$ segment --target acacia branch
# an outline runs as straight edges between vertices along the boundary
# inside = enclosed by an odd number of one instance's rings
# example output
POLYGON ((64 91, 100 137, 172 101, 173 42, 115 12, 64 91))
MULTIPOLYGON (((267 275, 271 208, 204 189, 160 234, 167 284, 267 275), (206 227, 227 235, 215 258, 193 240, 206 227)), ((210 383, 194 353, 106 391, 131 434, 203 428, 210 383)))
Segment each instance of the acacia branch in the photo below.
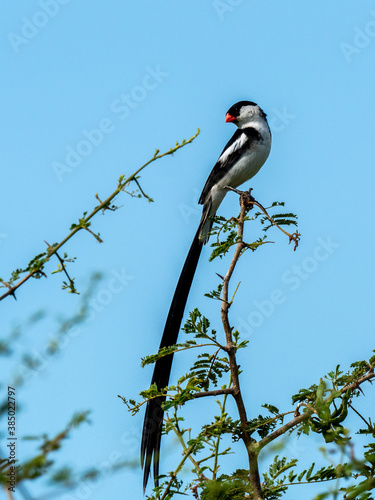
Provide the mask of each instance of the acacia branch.
MULTIPOLYGON (((69 288, 71 293, 74 293, 79 294, 79 293, 76 289, 74 283, 74 279, 70 278, 70 277, 66 268, 65 261, 65 260, 61 258, 59 254, 56 252, 55 254, 59 261, 62 268, 57 270, 52 273, 53 274, 57 272, 64 272, 69 282, 69 285, 65 288, 69 288)), ((48 246, 49 247, 51 246, 46 242, 45 242, 48 246)))
MULTIPOLYGON (((291 429, 297 426, 307 419, 310 418, 314 411, 313 409, 309 409, 301 415, 299 415, 294 418, 289 422, 262 439, 262 440, 258 442, 259 449, 263 448, 271 442, 291 429)), ((341 389, 341 394, 346 393, 350 389, 355 389, 365 382, 375 378, 374 367, 371 367, 366 375, 354 382, 349 384, 341 389)), ((330 396, 329 396, 322 402, 325 403, 329 400, 330 396)))
POLYGON ((370 424, 350 403, 348 403, 348 406, 363 420, 368 428, 371 430, 372 428, 370 424))
MULTIPOLYGON (((188 447, 185 443, 183 436, 183 434, 180 429, 178 423, 178 421, 176 413, 176 407, 175 410, 175 420, 176 424, 174 425, 172 421, 167 414, 166 420, 172 428, 181 444, 184 453, 188 453, 188 447)), ((204 474, 200 466, 200 463, 196 461, 190 453, 189 458, 192 463, 196 469, 202 481, 206 481, 208 479, 207 478, 204 474)))
MULTIPOLYGON (((200 130, 198 129, 197 133, 188 140, 184 140, 180 143, 176 142, 176 146, 161 154, 158 149, 154 153, 153 157, 127 178, 122 175, 119 180, 117 188, 109 197, 93 209, 91 213, 79 220, 79 224, 75 226, 67 236, 59 243, 52 247, 48 246, 45 255, 39 264, 34 267, 29 273, 14 285, 1 281, 1 285, 9 289, 0 297, 0 301, 9 296, 15 297, 15 291, 21 286, 30 278, 41 273, 44 266, 59 249, 64 245, 78 232, 82 229, 86 229, 93 234, 88 228, 89 222, 98 212, 108 210, 111 203, 118 194, 126 189, 133 180, 139 187, 139 183, 137 182, 138 174, 151 163, 167 155, 171 155, 184 146, 191 143, 199 134, 200 130)), ((150 198, 141 190, 142 195, 150 200, 150 198)), ((99 236, 94 234, 95 238, 101 243, 99 236)), ((98 196, 95 197, 99 200, 98 196)))
POLYGON ((223 389, 219 389, 210 391, 195 393, 193 396, 194 399, 204 397, 215 396, 232 394, 233 396, 235 391, 233 387, 229 388, 223 389))
POLYGON ((367 374, 362 377, 356 381, 353 382, 344 387, 341 391, 343 393, 347 392, 350 389, 354 389, 359 388, 359 386, 363 383, 372 379, 375 378, 374 368, 375 367, 371 366, 367 374))
POLYGON ((228 314, 233 300, 229 301, 229 283, 239 259, 247 245, 243 240, 243 236, 244 222, 247 211, 254 205, 258 206, 272 223, 278 227, 281 231, 289 237, 289 242, 294 241, 295 245, 294 249, 297 248, 300 235, 298 232, 291 234, 282 229, 268 214, 265 208, 252 197, 251 190, 247 192, 237 190, 228 186, 225 187, 235 192, 240 195, 241 212, 237 221, 238 235, 235 251, 227 273, 223 279, 221 317, 227 342, 226 349, 228 355, 232 384, 233 396, 235 400, 239 414, 242 432, 241 437, 247 449, 249 464, 249 480, 253 490, 254 500, 259 500, 263 499, 258 463, 258 455, 261 449, 258 444, 251 436, 248 429, 248 422, 239 382, 239 368, 236 361, 236 347, 233 342, 232 329, 230 325, 228 314))
POLYGON ((255 205, 263 212, 270 222, 286 235, 289 237, 289 243, 294 240, 294 250, 296 250, 298 246, 300 238, 300 233, 297 231, 292 234, 285 230, 278 224, 276 222, 268 213, 266 209, 257 201, 252 197, 251 193, 252 189, 251 188, 248 192, 244 192, 236 189, 229 186, 225 186, 225 188, 234 192, 240 195, 240 196, 246 193, 248 197, 247 198, 246 203, 251 206, 255 205))
POLYGON ((164 500, 168 497, 170 490, 171 487, 178 474, 182 468, 187 458, 189 458, 191 454, 194 450, 195 445, 191 445, 185 452, 184 450, 184 455, 182 459, 177 467, 174 472, 171 473, 171 478, 167 486, 166 487, 164 492, 160 499, 160 500, 164 500))
MULTIPOLYGON (((219 450, 220 443, 222 436, 220 432, 217 437, 217 438, 214 451, 214 457, 213 476, 213 480, 217 479, 216 478, 217 472, 219 470, 218 461, 220 455, 219 450)), ((223 403, 221 406, 221 419, 225 419, 226 413, 226 405, 228 394, 225 394, 224 398, 223 399, 223 403)), ((231 377, 230 380, 229 385, 231 387, 232 383, 231 377)))
POLYGON ((236 359, 236 348, 233 342, 232 329, 230 325, 228 314, 231 304, 229 301, 229 283, 244 247, 243 238, 243 234, 244 220, 248 209, 249 193, 242 193, 240 198, 241 208, 241 212, 238 221, 238 238, 234 254, 231 262, 223 281, 221 317, 227 343, 226 350, 228 354, 230 370, 232 380, 233 396, 235 400, 239 414, 242 431, 242 439, 247 449, 249 464, 249 478, 254 494, 254 500, 262 500, 263 498, 260 481, 257 456, 258 452, 252 446, 252 439, 247 429, 248 422, 245 407, 240 389, 239 376, 239 369, 236 359))

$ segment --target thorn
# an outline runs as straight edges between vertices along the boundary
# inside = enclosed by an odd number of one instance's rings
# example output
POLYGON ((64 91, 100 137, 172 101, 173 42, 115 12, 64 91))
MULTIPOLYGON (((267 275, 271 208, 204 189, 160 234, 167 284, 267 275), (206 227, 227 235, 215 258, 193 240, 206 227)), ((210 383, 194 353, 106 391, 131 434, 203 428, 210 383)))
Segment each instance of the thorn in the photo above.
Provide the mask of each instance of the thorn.
POLYGON ((50 257, 52 249, 52 248, 49 243, 45 240, 44 241, 44 242, 47 246, 47 257, 50 257))
POLYGON ((301 234, 297 231, 296 232, 289 236, 289 245, 293 240, 294 242, 294 252, 297 249, 300 239, 301 234))
POLYGON ((224 277, 222 276, 218 273, 215 274, 222 280, 224 280, 224 277))

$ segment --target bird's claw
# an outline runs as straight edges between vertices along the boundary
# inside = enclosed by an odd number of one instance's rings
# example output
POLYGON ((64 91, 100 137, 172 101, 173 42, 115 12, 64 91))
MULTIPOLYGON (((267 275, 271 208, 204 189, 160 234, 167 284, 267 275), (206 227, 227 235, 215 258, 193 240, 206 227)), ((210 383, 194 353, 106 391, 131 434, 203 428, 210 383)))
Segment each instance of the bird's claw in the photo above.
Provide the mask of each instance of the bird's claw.
POLYGON ((242 202, 247 210, 251 210, 252 209, 254 205, 255 199, 252 195, 251 192, 253 189, 251 188, 247 191, 245 191, 241 193, 240 204, 242 204, 242 202))

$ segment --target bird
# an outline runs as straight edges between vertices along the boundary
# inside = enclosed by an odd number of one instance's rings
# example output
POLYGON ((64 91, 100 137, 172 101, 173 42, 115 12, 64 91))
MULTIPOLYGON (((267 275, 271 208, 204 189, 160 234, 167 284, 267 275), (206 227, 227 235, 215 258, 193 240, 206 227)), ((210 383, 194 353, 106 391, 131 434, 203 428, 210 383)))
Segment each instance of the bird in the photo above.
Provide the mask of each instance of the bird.
MULTIPOLYGON (((213 223, 212 219, 228 191, 227 186, 235 188, 246 182, 256 175, 267 159, 271 148, 271 132, 267 121, 266 114, 255 102, 243 100, 238 102, 229 108, 225 117, 225 123, 232 123, 237 126, 237 130, 224 148, 207 179, 199 199, 199 204, 203 205, 202 214, 200 222, 187 256, 176 287, 165 325, 159 349, 176 344, 187 300, 196 269, 203 246, 208 242, 213 223)), ((164 413, 162 405, 166 398, 165 395, 147 400, 141 443, 141 464, 144 471, 143 482, 143 491, 145 492, 153 464, 154 486, 158 486, 160 448, 164 413)), ((168 386, 173 358, 172 353, 157 360, 155 364, 151 384, 155 383, 159 391, 168 386)))

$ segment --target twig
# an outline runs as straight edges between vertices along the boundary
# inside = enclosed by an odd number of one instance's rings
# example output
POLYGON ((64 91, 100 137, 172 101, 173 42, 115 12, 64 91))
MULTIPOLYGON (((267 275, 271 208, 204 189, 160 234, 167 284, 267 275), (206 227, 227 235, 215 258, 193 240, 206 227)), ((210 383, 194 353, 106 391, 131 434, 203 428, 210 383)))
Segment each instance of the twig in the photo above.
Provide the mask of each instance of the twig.
POLYGON ((375 378, 374 367, 370 367, 370 368, 367 374, 356 381, 344 387, 341 391, 342 393, 346 392, 350 389, 354 389, 359 388, 360 385, 364 382, 368 380, 369 381, 374 378, 375 378))
MULTIPOLYGON (((299 415, 294 418, 289 422, 273 432, 258 442, 259 449, 263 448, 278 437, 282 435, 294 427, 300 424, 307 419, 309 419, 313 413, 313 409, 307 409, 307 411, 301 415, 299 415)), ((375 377, 374 370, 372 366, 368 373, 356 381, 341 389, 341 394, 343 394, 349 390, 356 388, 363 383, 370 380, 375 377)), ((324 403, 329 400, 330 396, 329 396, 322 402, 324 403)), ((301 406, 301 404, 298 405, 301 406)))
MULTIPOLYGON (((166 420, 171 426, 176 435, 180 442, 185 453, 189 450, 185 443, 183 436, 183 434, 179 428, 177 414, 176 415, 177 408, 175 407, 174 411, 175 415, 174 419, 176 423, 174 426, 172 422, 167 413, 166 420)), ((200 466, 199 462, 196 461, 190 453, 189 458, 192 463, 197 470, 197 471, 200 476, 201 480, 205 481, 207 478, 203 473, 200 466)))
POLYGON ((274 220, 268 213, 266 209, 257 201, 252 197, 251 193, 252 189, 246 192, 238 190, 229 186, 225 186, 225 188, 238 194, 242 196, 245 192, 247 196, 246 204, 255 205, 264 213, 271 223, 277 227, 282 232, 289 237, 289 243, 294 240, 294 251, 298 247, 300 236, 300 234, 297 230, 295 233, 291 234, 279 226, 274 220))
MULTIPOLYGON (((74 284, 74 280, 71 279, 67 271, 64 261, 57 252, 55 254, 59 261, 61 265, 61 271, 63 271, 65 274, 69 282, 70 286, 70 290, 74 293, 78 293, 75 288, 74 284)), ((45 242, 50 249, 50 245, 45 240, 45 242)), ((56 271, 56 272, 60 271, 60 270, 56 271)))
MULTIPOLYGON (((175 147, 171 148, 167 152, 159 153, 159 150, 156 150, 152 158, 127 178, 121 176, 116 190, 105 200, 96 207, 94 209, 89 215, 80 220, 80 224, 75 227, 61 242, 52 248, 48 248, 47 253, 43 260, 42 264, 31 271, 15 285, 9 287, 6 283, 2 282, 9 290, 0 297, 0 301, 11 295, 15 297, 15 291, 34 275, 41 272, 42 268, 60 248, 64 245, 78 232, 82 229, 87 229, 92 235, 93 233, 87 228, 87 224, 100 210, 106 210, 112 200, 132 182, 135 181, 139 173, 151 163, 167 155, 171 155, 179 149, 192 142, 199 134, 200 130, 198 129, 197 133, 188 140, 183 140, 180 145, 178 142, 175 147)), ((97 239, 101 239, 96 235, 94 235, 97 239)), ((99 198, 96 194, 96 198, 99 199, 99 198)))
POLYGON ((234 394, 234 389, 232 388, 228 388, 224 389, 220 389, 209 391, 202 392, 196 393, 193 396, 193 398, 198 399, 196 398, 206 397, 223 395, 234 394))
POLYGON ((248 193, 241 193, 241 212, 238 221, 238 237, 235 251, 228 270, 223 281, 223 290, 221 312, 221 317, 227 342, 226 349, 228 354, 230 370, 233 383, 233 396, 235 400, 239 414, 242 431, 242 439, 247 449, 249 464, 249 479, 253 489, 254 496, 254 500, 259 500, 263 499, 261 487, 257 456, 258 452, 252 445, 253 441, 247 429, 248 422, 245 407, 240 389, 239 376, 239 370, 236 359, 236 348, 233 343, 232 328, 230 325, 228 315, 231 304, 229 302, 229 283, 237 263, 242 253, 244 247, 243 238, 243 233, 244 221, 247 210, 247 203, 248 193))
POLYGON ((171 487, 177 475, 182 468, 185 462, 189 456, 190 456, 194 449, 194 445, 191 445, 186 451, 183 458, 178 466, 175 470, 171 475, 171 478, 160 500, 165 500, 167 497, 169 493, 171 487))
MULTIPOLYGON (((59 260, 62 267, 62 270, 65 274, 68 280, 71 284, 73 283, 66 269, 66 267, 64 263, 64 260, 60 257, 58 253, 56 252, 55 254, 58 259, 59 260)), ((46 241, 47 245, 49 244, 46 241)))
POLYGON ((349 402, 348 405, 362 420, 363 420, 369 429, 372 429, 371 425, 366 420, 349 402))
POLYGON ((231 305, 233 302, 236 294, 238 290, 241 283, 240 281, 237 285, 237 286, 229 303, 231 305))
POLYGON ((221 349, 220 346, 214 354, 211 361, 210 367, 205 378, 204 382, 205 382, 209 381, 209 377, 212 372, 212 368, 214 364, 218 354, 221 349))
MULTIPOLYGON (((215 452, 214 450, 215 456, 214 460, 213 473, 213 480, 215 480, 218 469, 218 459, 220 454, 219 451, 219 447, 221 439, 221 433, 219 433, 217 437, 217 441, 215 447, 215 452)), ((223 399, 223 404, 221 407, 221 418, 225 417, 225 410, 228 394, 225 394, 224 398, 223 399)), ((231 390, 232 388, 232 379, 230 375, 229 386, 231 390)))
POLYGON ((145 193, 142 188, 137 179, 136 177, 134 180, 134 181, 137 185, 139 190, 144 197, 149 201, 152 201, 152 198, 145 193))
POLYGON ((277 224, 269 215, 264 207, 252 197, 251 190, 245 192, 226 186, 226 188, 240 195, 241 212, 237 221, 238 231, 238 237, 233 257, 226 275, 223 280, 223 286, 221 316, 227 342, 226 349, 228 354, 230 370, 233 383, 233 394, 237 407, 240 418, 242 433, 241 437, 247 449, 249 464, 249 479, 252 486, 254 496, 254 500, 261 500, 263 497, 262 493, 258 463, 258 456, 260 449, 259 443, 256 443, 248 431, 248 422, 245 408, 240 389, 239 380, 239 368, 236 361, 236 348, 233 343, 232 332, 228 317, 229 309, 232 303, 233 299, 229 302, 229 282, 232 276, 237 263, 244 249, 247 245, 243 241, 243 234, 244 222, 247 211, 255 205, 263 212, 270 221, 273 224, 289 237, 289 242, 294 241, 294 250, 297 248, 300 236, 298 232, 291 234, 286 231, 277 224))

